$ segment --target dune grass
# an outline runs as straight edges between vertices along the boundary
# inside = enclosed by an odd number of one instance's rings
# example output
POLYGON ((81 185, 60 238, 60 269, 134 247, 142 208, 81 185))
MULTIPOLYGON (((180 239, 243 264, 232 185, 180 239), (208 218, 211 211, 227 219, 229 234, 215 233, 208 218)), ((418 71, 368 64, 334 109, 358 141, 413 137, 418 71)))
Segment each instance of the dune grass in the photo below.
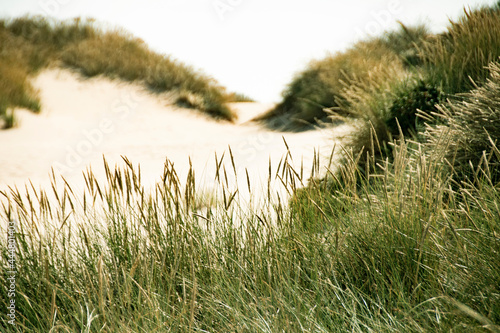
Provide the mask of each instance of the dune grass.
POLYGON ((8 59, 4 57, 0 57, 0 76, 2 79, 0 82, 0 123, 1 121, 0 128, 9 128, 15 126, 15 118, 13 110, 14 107, 22 107, 36 112, 40 112, 40 105, 37 97, 37 93, 29 83, 28 74, 23 66, 13 66, 8 59))
POLYGON ((228 98, 229 102, 255 102, 255 100, 249 96, 242 93, 233 92, 228 94, 228 98))
POLYGON ((424 62, 429 82, 435 86, 440 88, 445 92, 451 94, 468 91, 486 80, 488 73, 487 67, 490 62, 497 61, 500 56, 500 8, 499 4, 489 7, 484 7, 474 10, 464 9, 464 15, 456 22, 452 22, 447 32, 425 42, 421 47, 420 53, 424 62))
POLYGON ((11 109, 16 106, 27 108, 35 112, 39 112, 40 108, 36 92, 29 83, 28 77, 29 73, 28 66, 29 60, 22 56, 27 52, 23 49, 23 45, 17 39, 13 38, 0 22, 0 40, 2 44, 2 52, 0 52, 0 86, 0 123, 0 128, 8 128, 13 126, 15 122, 15 118, 11 109))
MULTIPOLYGON (((500 62, 486 64, 489 77, 478 81, 476 88, 464 94, 451 94, 444 84, 436 84, 423 73, 414 73, 401 61, 395 69, 382 64, 370 72, 369 79, 348 78, 338 106, 358 124, 358 130, 346 139, 346 148, 337 147, 343 157, 338 165, 329 165, 326 175, 312 175, 306 188, 302 170, 294 170, 287 155, 272 178, 280 180, 293 198, 267 199, 253 211, 240 206, 240 194, 256 188, 230 188, 227 179, 241 177, 216 160, 215 188, 208 205, 199 198, 206 195, 195 182, 194 170, 190 170, 186 180, 180 180, 172 164, 167 161, 163 175, 153 190, 143 187, 138 168, 124 157, 125 166, 113 168, 105 162, 106 180, 97 180, 90 170, 85 173, 85 188, 82 194, 54 175, 52 189, 12 189, 2 195, 0 233, 7 234, 6 221, 17 221, 16 329, 9 325, 3 313, 0 321, 1 331, 171 332, 500 332, 500 173, 499 120, 500 62)), ((6 275, 0 275, 0 306, 7 307, 6 275)), ((1 237, 2 265, 7 267, 7 237, 1 237)), ((316 161, 313 170, 320 169, 316 161)))
MULTIPOLYGON (((366 308, 372 309, 366 317, 390 320, 395 326, 373 322, 355 327, 354 331, 473 331, 496 332, 500 330, 499 303, 500 268, 499 235, 498 184, 493 185, 490 176, 482 175, 473 181, 463 181, 459 186, 447 172, 451 170, 441 162, 444 155, 424 153, 423 146, 401 141, 394 151, 393 162, 371 167, 377 171, 371 174, 360 168, 355 160, 343 167, 339 174, 334 174, 300 192, 293 203, 292 211, 302 223, 306 233, 321 234, 332 249, 330 253, 318 255, 322 259, 321 268, 331 264, 331 271, 323 272, 323 276, 334 276, 337 284, 345 290, 355 290, 366 308)), ((489 167, 486 163, 474 170, 481 175, 489 167)))
MULTIPOLYGON (((334 242, 342 244, 340 254, 338 245, 333 255, 337 264, 333 271, 340 285, 361 292, 364 301, 379 309, 393 308, 400 316, 398 322, 404 325, 394 331, 500 331, 500 273, 500 216, 499 199, 500 179, 498 137, 500 68, 498 62, 489 65, 490 77, 484 85, 457 99, 438 105, 435 112, 422 114, 427 122, 422 130, 422 142, 407 140, 402 136, 391 142, 392 148, 387 150, 376 149, 379 142, 375 128, 371 127, 371 145, 364 151, 344 150, 344 164, 323 178, 298 191, 291 204, 291 211, 306 232, 323 235, 336 233, 334 242)), ((391 329, 368 325, 367 329, 386 331, 391 329)))
MULTIPOLYGON (((500 191, 495 179, 495 160, 487 159, 473 165, 474 177, 458 182, 454 177, 454 164, 447 160, 447 152, 454 149, 443 134, 438 148, 401 139, 395 144, 393 160, 373 165, 374 173, 362 171, 353 154, 320 181, 312 178, 309 186, 300 189, 302 171, 293 169, 287 156, 272 178, 280 179, 293 196, 289 206, 286 200, 267 200, 255 210, 247 210, 239 205, 239 193, 254 187, 232 189, 226 180, 238 177, 219 160, 215 178, 217 197, 209 206, 201 205, 193 170, 189 171, 186 181, 180 180, 172 164, 168 161, 157 185, 152 190, 142 186, 138 168, 125 158, 123 167, 112 168, 105 161, 106 181, 97 180, 90 169, 85 174, 85 188, 82 194, 54 175, 52 189, 14 189, 2 195, 2 220, 17 222, 16 328, 12 328, 3 314, 0 323, 3 332, 81 331, 85 332, 192 331, 221 332, 360 332, 373 331, 498 332, 500 328, 500 191)), ((1 275, 0 304, 7 307, 6 275, 1 275)), ((7 265, 6 237, 1 237, 2 265, 7 265)), ((486 155, 498 153, 498 146, 492 142, 486 155)), ((498 67, 492 66, 493 80, 498 79, 498 67)), ((2 222, 0 231, 7 234, 6 223, 2 222)), ((481 101, 476 106, 487 109, 481 101)))
MULTIPOLYGON (((395 104, 390 113, 392 118, 398 115, 397 108, 401 109, 405 114, 416 114, 417 109, 426 106, 425 96, 413 96, 425 105, 416 105, 408 110, 412 103, 407 103, 406 107, 400 104, 402 95, 410 95, 431 93, 438 102, 457 93, 467 92, 486 80, 488 73, 487 67, 490 62, 498 60, 500 56, 500 8, 498 4, 475 9, 464 9, 464 14, 457 22, 451 22, 447 32, 432 36, 424 26, 408 27, 402 24, 399 30, 386 32, 383 36, 359 42, 346 51, 310 63, 305 70, 297 75, 283 92, 283 100, 276 108, 262 118, 271 128, 294 129, 303 124, 315 124, 327 120, 330 110, 343 114, 353 115, 352 109, 359 115, 363 111, 357 106, 349 106, 350 98, 345 96, 361 89, 365 95, 366 89, 360 86, 380 87, 385 90, 389 83, 395 88, 393 102, 387 100, 386 104, 395 104), (394 79, 388 78, 390 82, 372 82, 378 71, 396 70, 400 75, 394 75, 394 79), (416 83, 408 84, 408 80, 401 80, 406 76, 411 76, 416 83), (401 86, 406 86, 408 91, 401 90, 401 86)), ((390 130, 394 133, 398 130, 394 120, 390 130)), ((370 118, 370 112, 364 116, 370 118)), ((380 123, 388 121, 380 119, 380 123)))
MULTIPOLYGON (((376 80, 351 80, 341 94, 342 100, 347 102, 341 109, 351 117, 358 120, 356 133, 345 141, 355 155, 361 154, 365 156, 369 149, 375 154, 374 158, 392 158, 392 140, 401 136, 422 142, 430 138, 424 134, 424 118, 428 125, 445 123, 452 118, 443 116, 447 109, 456 109, 456 105, 436 107, 448 99, 460 102, 469 90, 483 84, 488 76, 490 63, 498 60, 500 50, 498 42, 500 31, 498 26, 500 10, 498 4, 490 7, 483 7, 473 10, 465 10, 463 15, 457 22, 453 22, 446 33, 435 36, 426 36, 414 45, 413 51, 417 51, 419 61, 416 66, 409 67, 407 71, 390 73, 382 66, 374 70, 374 75, 388 78, 376 80), (373 141, 374 135, 379 141, 373 141)), ((463 115, 452 119, 462 119, 461 132, 453 139, 460 147, 465 147, 465 140, 481 142, 477 149, 472 149, 466 157, 464 151, 458 151, 463 160, 479 160, 483 150, 488 144, 484 142, 485 132, 482 128, 483 124, 490 132, 494 133, 493 128, 498 120, 495 115, 488 114, 470 116, 465 110, 463 115), (489 123, 483 123, 487 118, 489 123)), ((491 89, 488 101, 494 103, 493 93, 491 89)), ((366 158, 361 158, 360 163, 365 164, 366 158)))
MULTIPOLYGON (((486 81, 489 63, 499 59, 500 53, 499 40, 500 32, 498 24, 500 11, 498 5, 465 10, 463 16, 456 22, 452 22, 447 32, 436 36, 429 35, 423 27, 409 29, 402 25, 400 32, 388 32, 383 37, 376 39, 379 43, 386 42, 386 46, 399 61, 390 64, 374 62, 365 75, 337 78, 333 82, 343 86, 335 92, 330 89, 329 96, 335 100, 335 105, 328 108, 323 107, 322 112, 331 113, 330 118, 346 121, 356 119, 357 130, 353 136, 348 137, 346 142, 353 151, 354 155, 360 154, 365 156, 369 149, 379 158, 383 156, 391 158, 392 140, 401 136, 419 141, 425 140, 423 120, 418 114, 430 114, 438 112, 436 106, 448 99, 462 100, 463 96, 456 93, 465 93, 486 81), (378 141, 373 143, 374 134, 378 141)), ((444 117, 426 117, 427 122, 433 121, 442 122, 444 117)), ((336 72, 334 65, 322 69, 326 72, 336 72)), ((295 116, 286 112, 283 117, 288 120, 295 116)), ((485 136, 475 129, 473 135, 485 136)), ((366 54, 367 59, 372 59, 372 54, 366 54)), ((293 102, 291 108, 301 104, 293 102)), ((366 159, 362 158, 359 163, 365 163, 366 159)), ((315 85, 321 82, 314 78, 315 85)), ((314 84, 306 84, 313 88, 314 84)))
MULTIPOLYGON (((328 169, 326 176, 318 179, 313 171, 321 169, 316 160, 308 186, 301 170, 294 170, 287 153, 272 178, 279 179, 292 196, 291 200, 267 198, 256 210, 240 206, 240 193, 257 188, 249 183, 247 188, 234 188, 229 185, 237 176, 235 167, 226 169, 222 160, 216 160, 215 188, 208 205, 199 198, 206 195, 195 182, 194 170, 189 170, 186 180, 180 180, 173 165, 168 161, 158 183, 151 190, 142 186, 139 169, 124 157, 124 166, 113 168, 105 162, 106 180, 98 180, 89 169, 84 175, 86 184, 82 194, 54 174, 52 189, 37 189, 31 186, 2 193, 2 220, 17 223, 16 284, 16 328, 8 324, 6 315, 1 317, 2 332, 82 331, 87 332, 187 331, 226 332, 365 332, 369 331, 420 332, 500 332, 500 201, 498 129, 492 122, 498 115, 498 90, 500 86, 500 64, 491 63, 489 81, 460 100, 451 100, 438 106, 434 116, 445 119, 437 125, 428 113, 423 143, 401 137, 392 141, 391 158, 377 160, 373 149, 367 150, 366 164, 358 163, 363 156, 344 150, 344 163, 328 169), (465 167, 469 168, 469 177, 457 177, 465 167), (469 155, 473 147, 478 154, 469 155)), ((7 305, 6 275, 1 275, 0 302, 4 309, 7 305)), ((7 266, 7 245, 2 237, 2 265, 7 266)), ((2 223, 0 232, 7 233, 6 223, 2 223)))
POLYGON ((456 173, 458 179, 477 178, 475 168, 484 164, 488 166, 489 177, 494 184, 500 181, 500 151, 493 148, 500 140, 500 66, 498 62, 493 62, 487 68, 491 73, 484 85, 468 93, 460 94, 460 101, 453 100, 446 104, 438 106, 437 111, 423 115, 441 125, 435 126, 428 126, 425 136, 427 145, 429 150, 439 150, 443 145, 443 137, 447 137, 445 156, 456 173))
POLYGON ((346 102, 344 90, 349 88, 350 81, 365 82, 376 80, 379 71, 385 72, 390 71, 404 74, 411 67, 419 63, 417 47, 429 34, 424 26, 412 27, 407 27, 402 24, 399 30, 390 32, 381 37, 358 42, 348 50, 331 55, 321 60, 312 61, 305 70, 298 74, 283 92, 283 101, 272 110, 257 120, 261 120, 273 128, 291 130, 303 127, 304 124, 315 124, 319 121, 326 121, 330 113, 326 109, 336 108, 337 112, 346 113, 346 102))
POLYGON ((29 84, 29 78, 40 70, 49 66, 56 66, 70 68, 86 76, 104 75, 111 78, 139 82, 156 93, 173 92, 179 103, 185 106, 198 109, 216 118, 233 120, 235 115, 226 104, 229 100, 224 88, 208 76, 168 56, 156 53, 148 48, 144 42, 121 29, 103 30, 92 20, 55 21, 40 17, 24 17, 22 18, 0 21, 0 41, 3 46, 0 62, 0 70, 3 75, 3 83, 0 87, 1 110, 18 106, 39 112, 41 106, 36 94, 29 84))

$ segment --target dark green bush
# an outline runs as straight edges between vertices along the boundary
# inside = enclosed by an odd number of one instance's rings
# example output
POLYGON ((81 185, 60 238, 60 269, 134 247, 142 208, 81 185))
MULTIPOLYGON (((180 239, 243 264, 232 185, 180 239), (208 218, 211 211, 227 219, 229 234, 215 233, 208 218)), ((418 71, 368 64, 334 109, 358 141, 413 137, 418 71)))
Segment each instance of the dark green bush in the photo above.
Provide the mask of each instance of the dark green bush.
POLYGON ((420 79, 415 85, 407 87, 403 90, 398 91, 395 96, 394 100, 389 110, 389 117, 386 122, 388 128, 393 136, 399 136, 399 127, 402 131, 402 134, 406 137, 415 137, 418 131, 423 129, 423 122, 417 116, 417 110, 429 112, 433 112, 437 110, 436 105, 444 101, 444 94, 438 89, 429 85, 420 79))

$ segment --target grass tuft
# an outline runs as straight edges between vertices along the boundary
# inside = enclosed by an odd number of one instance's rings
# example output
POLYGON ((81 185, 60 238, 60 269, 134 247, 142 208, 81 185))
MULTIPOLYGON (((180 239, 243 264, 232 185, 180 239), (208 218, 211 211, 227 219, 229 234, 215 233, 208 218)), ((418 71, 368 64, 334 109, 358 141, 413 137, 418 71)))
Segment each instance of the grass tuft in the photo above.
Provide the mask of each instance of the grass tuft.
POLYGON ((500 141, 500 93, 500 64, 496 61, 487 66, 491 76, 483 85, 468 93, 460 95, 460 100, 453 100, 446 104, 440 105, 436 111, 426 117, 435 117, 440 126, 429 126, 426 135, 428 150, 433 151, 439 149, 443 146, 443 137, 447 137, 445 158, 457 173, 458 179, 462 179, 478 177, 474 170, 483 165, 489 165, 488 177, 495 183, 500 181, 500 153, 495 147, 500 141))
POLYGON ((488 76, 488 64, 493 61, 497 61, 500 56, 500 10, 497 5, 473 10, 464 9, 464 15, 456 22, 452 22, 447 32, 434 37, 423 44, 420 50, 431 84, 440 88, 446 93, 451 94, 465 92, 475 88, 474 83, 480 84, 485 81, 488 76))
POLYGON ((256 101, 252 98, 244 94, 240 93, 233 92, 233 93, 228 94, 228 98, 229 102, 254 102, 256 101))

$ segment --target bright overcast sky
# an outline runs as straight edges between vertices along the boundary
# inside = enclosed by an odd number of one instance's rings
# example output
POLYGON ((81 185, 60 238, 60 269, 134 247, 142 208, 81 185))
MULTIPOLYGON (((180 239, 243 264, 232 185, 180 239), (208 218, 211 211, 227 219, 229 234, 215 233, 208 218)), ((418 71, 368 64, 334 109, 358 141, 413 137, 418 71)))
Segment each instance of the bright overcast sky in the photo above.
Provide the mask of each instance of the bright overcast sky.
POLYGON ((368 35, 379 34, 384 30, 395 27, 397 19, 408 25, 426 22, 433 31, 445 30, 449 18, 456 19, 463 13, 464 6, 474 8, 483 4, 493 4, 495 0, 320 0, 122 0, 16 0, 1 0, 0 17, 16 17, 28 14, 38 14, 60 18, 89 17, 124 28, 144 40, 155 50, 170 55, 211 75, 230 90, 244 93, 260 101, 266 102, 279 100, 281 92, 296 72, 302 69, 310 59, 324 57, 326 53, 344 49, 356 40, 368 35))

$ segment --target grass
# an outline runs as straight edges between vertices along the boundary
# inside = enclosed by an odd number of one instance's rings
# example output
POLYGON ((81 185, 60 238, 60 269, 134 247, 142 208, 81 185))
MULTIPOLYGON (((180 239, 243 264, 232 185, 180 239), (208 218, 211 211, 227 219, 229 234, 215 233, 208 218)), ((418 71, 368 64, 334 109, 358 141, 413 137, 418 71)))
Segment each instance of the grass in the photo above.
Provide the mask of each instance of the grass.
POLYGON ((4 46, 1 56, 0 71, 4 79, 0 89, 0 100, 4 108, 24 107, 38 112, 41 107, 39 100, 29 83, 29 78, 41 70, 50 66, 57 66, 73 69, 88 77, 102 75, 115 79, 139 82, 156 93, 173 92, 179 104, 200 110, 215 118, 232 120, 236 117, 226 104, 230 99, 224 88, 208 76, 165 55, 159 54, 149 49, 143 41, 120 29, 108 30, 100 29, 98 24, 92 20, 55 21, 40 17, 25 17, 16 19, 0 21, 0 40, 4 46))
MULTIPOLYGON (((479 162, 452 159, 454 133, 466 119, 486 128, 494 114, 500 80, 500 66, 492 63, 490 80, 460 103, 454 101, 440 105, 437 114, 447 118, 439 127, 432 121, 426 124, 428 140, 423 143, 401 139, 393 141, 392 159, 376 160, 369 154, 369 168, 363 170, 357 156, 345 151, 345 162, 319 180, 313 175, 307 187, 300 188, 303 172, 292 167, 287 155, 274 175, 293 196, 290 202, 267 199, 255 211, 241 207, 239 194, 256 187, 231 188, 227 181, 239 176, 218 159, 213 195, 198 190, 192 169, 182 182, 168 160, 159 181, 152 190, 142 186, 139 169, 124 157, 124 167, 111 168, 105 161, 106 181, 97 180, 90 169, 84 174, 86 186, 82 193, 54 176, 52 189, 14 189, 3 193, 3 220, 17 222, 17 331, 122 331, 297 332, 393 331, 416 332, 498 332, 500 327, 500 196, 498 160, 500 156, 495 131, 483 139, 488 143, 479 162), (455 178, 460 166, 471 164, 471 178, 455 178), (444 112, 452 108, 461 112, 444 112)), ((7 307, 6 276, 2 274, 0 303, 7 307)), ((2 316, 2 331, 15 332, 2 316)), ((7 265, 7 245, 2 248, 3 265, 7 265)))
MULTIPOLYGON (((431 36, 421 33, 421 40, 413 44, 412 55, 416 52, 418 60, 404 71, 388 72, 386 67, 380 66, 372 71, 372 76, 383 78, 378 80, 366 79, 349 81, 341 95, 345 105, 340 104, 342 112, 357 120, 358 131, 346 140, 355 155, 365 156, 369 149, 375 154, 373 158, 392 158, 392 140, 402 136, 421 142, 430 139, 424 133, 424 119, 430 126, 449 121, 450 117, 443 117, 444 109, 458 107, 454 105, 442 106, 438 111, 437 106, 449 99, 460 103, 465 96, 460 93, 465 93, 485 83, 490 71, 488 67, 491 63, 499 59, 500 54, 498 40, 500 33, 498 22, 500 12, 498 4, 493 6, 464 11, 464 15, 456 22, 452 22, 447 32, 441 35, 431 36), (428 116, 440 113, 442 116, 428 116), (374 143, 374 136, 379 140, 374 143)), ((461 142, 457 146, 465 147, 465 142, 460 135, 474 141, 471 137, 477 137, 482 143, 465 157, 463 150, 458 152, 464 162, 472 159, 475 163, 480 159, 471 155, 480 156, 488 144, 484 142, 485 131, 480 127, 476 128, 477 124, 483 124, 484 119, 489 119, 488 130, 494 132, 496 118, 483 118, 478 114, 466 116, 468 111, 464 111, 461 132, 452 140, 461 142)), ((395 46, 395 53, 402 54, 404 47, 395 46)), ((358 161, 363 164, 366 160, 364 157, 358 161)), ((397 37, 385 37, 396 41, 397 37)), ((495 100, 488 96, 490 102, 495 100)), ((456 116, 454 122, 461 118, 456 116)))
POLYGON ((487 67, 491 74, 488 80, 479 88, 460 96, 460 101, 451 100, 448 104, 438 106, 437 111, 424 115, 430 119, 437 118, 434 122, 440 122, 440 126, 429 126, 425 134, 428 150, 437 150, 444 145, 441 141, 443 137, 447 138, 445 155, 448 160, 460 179, 476 177, 475 168, 484 164, 491 168, 488 172, 493 182, 500 181, 498 175, 500 164, 500 152, 493 147, 500 141, 500 68, 498 62, 493 62, 487 67))
POLYGON ((445 92, 451 94, 466 92, 475 87, 474 83, 479 84, 485 81, 488 75, 487 67, 490 62, 498 60, 500 56, 500 8, 498 4, 490 7, 484 7, 474 10, 464 10, 464 15, 456 22, 452 22, 447 32, 428 40, 421 46, 420 53, 425 65, 429 82, 433 85, 439 87, 445 92))
MULTIPOLYGON (((277 172, 268 176, 280 181, 292 196, 289 202, 284 197, 269 199, 275 190, 268 187, 266 199, 254 210, 240 205, 240 194, 255 191, 257 187, 231 188, 228 181, 237 177, 232 156, 229 170, 217 159, 214 193, 207 193, 194 180, 194 170, 190 170, 186 180, 180 180, 172 164, 168 161, 158 183, 151 190, 142 186, 139 169, 124 157, 124 166, 112 168, 105 162, 106 180, 98 180, 89 169, 84 175, 86 187, 80 192, 54 174, 52 188, 38 189, 31 186, 2 193, 2 221, 17 221, 16 329, 9 325, 4 314, 0 322, 1 332, 44 332, 51 331, 116 332, 185 331, 218 332, 500 332, 500 177, 499 120, 500 66, 498 60, 487 64, 488 75, 471 91, 454 95, 430 73, 425 61, 415 68, 401 60, 397 68, 382 65, 372 68, 367 80, 354 77, 345 80, 338 106, 358 127, 341 150, 341 163, 328 167, 326 177, 313 174, 309 180, 291 166, 289 154, 280 163, 277 172)), ((7 274, 0 277, 0 306, 7 307, 7 274)), ((2 265, 7 268, 7 239, 1 237, 2 265)), ((7 234, 6 223, 1 223, 0 232, 7 234)), ((316 161, 313 170, 320 169, 316 161)))
MULTIPOLYGON (((382 36, 357 43, 347 51, 328 56, 324 59, 311 62, 306 69, 297 75, 283 92, 283 100, 277 107, 259 120, 263 120, 270 128, 289 130, 300 128, 305 124, 317 124, 327 121, 331 110, 344 115, 353 115, 353 111, 359 115, 368 107, 348 104, 353 100, 347 95, 355 93, 368 94, 373 100, 373 94, 365 89, 387 89, 388 82, 395 88, 393 101, 385 101, 388 109, 393 102, 392 112, 386 112, 392 119, 398 115, 397 107, 405 114, 416 114, 416 109, 425 106, 430 112, 434 105, 428 105, 419 97, 415 97, 425 104, 408 110, 412 103, 407 103, 407 107, 400 105, 402 95, 416 93, 432 92, 439 102, 455 94, 469 91, 485 81, 488 75, 487 65, 500 58, 500 6, 496 5, 474 9, 465 9, 464 14, 457 22, 451 22, 447 32, 432 36, 424 26, 407 27, 402 23, 399 30, 387 32, 382 36), (372 82, 377 72, 394 71, 394 78, 384 82, 372 82), (410 75, 418 84, 405 82, 401 79, 410 75), (397 86, 407 85, 408 91, 402 90, 397 86)), ((398 131, 394 120, 390 130, 393 134, 398 131)), ((371 117, 373 111, 367 110, 364 117, 371 117)), ((392 120, 378 119, 382 123, 392 120)), ((384 137, 384 133, 379 132, 380 137, 384 137)))
MULTIPOLYGON (((82 193, 54 176, 52 189, 27 188, 3 193, 2 220, 17 222, 16 289, 17 331, 147 332, 152 331, 266 332, 423 331, 498 331, 500 320, 500 229, 499 186, 492 182, 490 159, 475 167, 477 178, 455 184, 444 150, 427 150, 424 145, 401 140, 395 149, 393 161, 376 166, 378 173, 362 173, 353 158, 321 181, 313 180, 307 188, 299 189, 301 170, 294 170, 285 157, 273 178, 279 178, 294 196, 291 202, 266 200, 259 209, 247 211, 239 205, 239 193, 256 187, 231 189, 226 180, 239 176, 221 166, 223 161, 217 161, 215 199, 202 207, 194 176, 194 170, 190 170, 185 181, 179 179, 171 163, 167 162, 161 179, 151 191, 142 186, 139 169, 125 158, 123 167, 111 168, 105 161, 106 181, 98 181, 89 169, 85 174, 85 188, 82 193)), ((6 275, 1 275, 0 304, 7 306, 6 275)), ((7 265, 6 238, 2 238, 2 264, 7 265)), ((2 315, 2 332, 15 332, 2 315)), ((2 232, 6 234, 6 223, 2 223, 2 232)))
POLYGON ((244 94, 240 93, 233 92, 228 95, 228 100, 231 102, 254 102, 256 101, 252 98, 244 94))
POLYGON ((400 30, 391 32, 381 37, 359 42, 346 51, 330 55, 323 59, 312 61, 305 70, 298 74, 283 92, 283 101, 268 113, 259 119, 272 128, 289 130, 300 129, 305 124, 313 125, 326 120, 330 114, 327 109, 336 108, 338 112, 347 113, 346 107, 345 90, 351 86, 350 81, 363 82, 371 82, 376 79, 379 72, 390 72, 405 73, 409 67, 418 62, 417 45, 427 38, 427 30, 422 26, 412 28, 401 25, 400 30))
MULTIPOLYGON (((348 290, 356 290, 373 317, 387 318, 400 327, 369 323, 356 330, 393 331, 498 331, 499 313, 499 236, 498 184, 493 186, 487 176, 475 182, 465 181, 457 187, 441 162, 443 154, 426 155, 422 146, 401 142, 394 151, 394 162, 378 166, 376 173, 371 174, 359 169, 355 162, 342 168, 340 174, 334 174, 300 192, 292 206, 298 221, 307 221, 304 225, 305 233, 319 234, 332 238, 327 244, 333 249, 318 256, 324 260, 321 265, 333 267, 329 273, 323 271, 324 276, 335 276, 337 284, 348 290)), ((475 170, 480 173, 486 169, 485 165, 475 170)))
POLYGON ((0 24, 0 39, 4 48, 0 54, 0 76, 2 79, 0 82, 0 120, 4 122, 2 127, 8 128, 14 125, 14 116, 11 109, 13 107, 23 107, 36 112, 40 111, 40 105, 38 101, 37 93, 30 84, 28 77, 29 76, 27 59, 23 59, 21 47, 16 41, 8 38, 8 33, 2 29, 0 24), (6 52, 5 50, 11 50, 6 52))

